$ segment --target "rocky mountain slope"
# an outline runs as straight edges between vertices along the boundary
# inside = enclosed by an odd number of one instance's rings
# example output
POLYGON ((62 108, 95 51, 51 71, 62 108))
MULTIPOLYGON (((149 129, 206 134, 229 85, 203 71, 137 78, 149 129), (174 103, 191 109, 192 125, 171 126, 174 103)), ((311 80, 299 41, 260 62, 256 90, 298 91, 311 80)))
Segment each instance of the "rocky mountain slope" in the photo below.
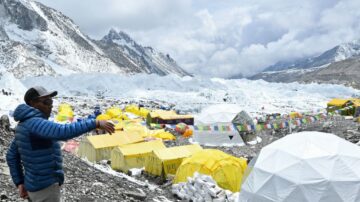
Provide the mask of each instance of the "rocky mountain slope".
POLYGON ((176 63, 168 54, 164 54, 156 51, 150 47, 143 47, 138 44, 125 33, 123 32, 117 32, 112 28, 109 33, 100 40, 95 42, 110 59, 117 65, 124 68, 127 72, 139 73, 143 72, 148 73, 155 73, 161 75, 165 75, 171 73, 175 73, 179 75, 185 75, 189 74, 179 67, 176 63))
POLYGON ((351 42, 339 45, 332 49, 325 52, 317 57, 309 58, 292 62, 280 62, 266 69, 261 73, 254 75, 248 78, 253 80, 262 79, 271 82, 301 82, 310 83, 312 82, 323 83, 342 84, 360 89, 360 40, 351 42))
POLYGON ((307 73, 301 76, 298 81, 307 82, 311 82, 315 81, 321 83, 329 83, 342 84, 360 89, 360 56, 355 58, 351 58, 343 61, 333 63, 326 68, 322 68, 312 72, 307 73))
POLYGON ((360 40, 356 40, 351 42, 341 44, 331 49, 326 51, 318 56, 307 58, 303 58, 298 60, 285 62, 286 61, 281 61, 275 64, 270 66, 264 70, 264 72, 275 71, 279 71, 289 69, 305 69, 327 65, 336 62, 341 61, 353 57, 360 56, 360 40))
POLYGON ((265 72, 260 73, 249 78, 254 80, 261 79, 271 82, 283 82, 287 83, 289 82, 312 83, 312 82, 319 83, 342 84, 342 85, 351 86, 355 88, 360 89, 360 57, 354 57, 341 61, 333 63, 325 67, 320 68, 300 69, 285 70, 281 71, 265 72))
POLYGON ((50 75, 63 75, 72 73, 89 72, 102 72, 119 74, 130 73, 153 73, 163 75, 172 73, 182 76, 189 74, 181 69, 170 56, 160 53, 149 47, 146 48, 139 45, 123 32, 117 33, 113 30, 99 42, 91 39, 85 34, 81 32, 79 28, 72 20, 61 13, 40 3, 29 0, 2 0, 0 3, 0 71, 7 71, 13 73, 16 78, 23 78, 31 76, 50 75))

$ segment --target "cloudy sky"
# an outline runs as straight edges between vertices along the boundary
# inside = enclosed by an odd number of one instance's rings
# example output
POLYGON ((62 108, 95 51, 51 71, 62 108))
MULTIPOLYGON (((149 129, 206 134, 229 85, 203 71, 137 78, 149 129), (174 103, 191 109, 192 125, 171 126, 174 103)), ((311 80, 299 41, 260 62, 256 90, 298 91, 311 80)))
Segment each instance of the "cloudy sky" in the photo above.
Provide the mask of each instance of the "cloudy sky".
POLYGON ((84 32, 94 38, 98 39, 105 35, 111 27, 125 32, 143 46, 151 46, 164 53, 168 53, 185 69, 191 73, 219 77, 228 77, 241 74, 247 76, 254 74, 281 60, 289 60, 316 55, 341 43, 360 39, 360 0, 304 0, 300 1, 278 0, 142 0, 88 0, 84 1, 64 0, 37 0, 60 11, 74 20, 84 32))

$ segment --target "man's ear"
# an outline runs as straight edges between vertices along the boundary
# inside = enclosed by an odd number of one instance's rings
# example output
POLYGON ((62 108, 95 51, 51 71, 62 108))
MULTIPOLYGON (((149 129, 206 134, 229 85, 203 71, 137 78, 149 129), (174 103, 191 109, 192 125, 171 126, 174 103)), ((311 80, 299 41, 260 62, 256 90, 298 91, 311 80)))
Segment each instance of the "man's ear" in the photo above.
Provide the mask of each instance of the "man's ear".
POLYGON ((29 102, 29 106, 34 107, 37 105, 37 102, 33 100, 30 100, 29 102))

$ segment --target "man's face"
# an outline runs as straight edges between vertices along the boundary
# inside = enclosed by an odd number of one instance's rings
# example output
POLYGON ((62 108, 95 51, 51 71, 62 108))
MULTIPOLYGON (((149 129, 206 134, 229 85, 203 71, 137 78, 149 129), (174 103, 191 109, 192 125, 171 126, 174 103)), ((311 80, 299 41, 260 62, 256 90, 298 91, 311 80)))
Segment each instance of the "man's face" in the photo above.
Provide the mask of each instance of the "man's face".
POLYGON ((39 110, 43 113, 45 114, 46 118, 49 118, 52 110, 53 104, 53 102, 52 97, 48 96, 44 97, 38 98, 37 99, 33 101, 32 100, 30 105, 35 108, 39 110))

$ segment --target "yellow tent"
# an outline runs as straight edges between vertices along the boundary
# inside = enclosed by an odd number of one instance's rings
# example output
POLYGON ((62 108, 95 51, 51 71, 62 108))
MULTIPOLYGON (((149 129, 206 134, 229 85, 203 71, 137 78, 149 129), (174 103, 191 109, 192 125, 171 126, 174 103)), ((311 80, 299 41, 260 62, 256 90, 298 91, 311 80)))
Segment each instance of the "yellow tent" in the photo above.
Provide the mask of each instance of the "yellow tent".
POLYGON ((145 126, 141 125, 141 123, 137 122, 125 121, 124 122, 120 122, 120 123, 115 125, 118 129, 118 127, 123 129, 123 130, 128 132, 131 133, 135 132, 141 134, 141 136, 145 138, 147 137, 151 137, 160 138, 164 140, 175 140, 176 138, 175 136, 170 133, 165 131, 164 129, 156 130, 151 130, 149 129, 145 126))
POLYGON ((136 128, 140 126, 141 126, 141 121, 143 120, 136 119, 132 119, 124 120, 120 118, 112 118, 110 121, 115 125, 115 129, 118 130, 125 130, 126 127, 127 131, 130 130, 131 130, 132 126, 135 125, 134 127, 136 128))
POLYGON ((122 110, 120 108, 116 107, 111 107, 106 110, 106 114, 110 116, 112 118, 116 118, 122 115, 122 110))
POLYGON ((101 114, 97 116, 96 119, 97 120, 109 120, 112 118, 107 114, 101 114))
POLYGON ((144 118, 148 117, 147 116, 150 112, 151 111, 145 108, 140 108, 139 112, 139 116, 143 117, 144 118))
POLYGON ((126 108, 124 109, 127 113, 128 112, 135 114, 139 111, 139 107, 137 105, 131 104, 124 107, 126 108))
POLYGON ((180 115, 175 112, 175 111, 155 110, 147 114, 146 121, 149 126, 151 123, 162 124, 172 124, 185 123, 189 125, 193 125, 194 123, 194 119, 192 115, 180 115))
POLYGON ((66 103, 61 103, 58 108, 58 113, 55 118, 55 119, 57 122, 72 121, 72 120, 74 117, 74 113, 72 109, 71 105, 70 105, 66 103))
POLYGON ((360 106, 360 99, 353 99, 352 101, 354 105, 359 106, 360 106))
POLYGON ((112 118, 110 119, 128 120, 129 119, 126 114, 124 114, 120 108, 116 107, 112 107, 107 109, 105 114, 109 116, 110 117, 112 118))
POLYGON ((170 110, 172 111, 159 110, 155 110, 151 112, 150 111, 150 116, 153 118, 160 118, 168 120, 169 119, 182 119, 193 118, 193 116, 191 115, 180 115, 175 112, 176 111, 170 110))
POLYGON ((350 99, 343 99, 335 98, 331 100, 327 103, 327 105, 328 107, 333 106, 339 107, 343 107, 350 99))
POLYGON ((135 122, 125 122, 123 126, 123 130, 128 132, 131 133, 138 133, 143 137, 147 137, 147 131, 148 129, 144 126, 139 123, 135 122))
POLYGON ((327 112, 332 112, 336 110, 344 108, 348 106, 354 106, 354 108, 350 110, 347 110, 341 111, 342 116, 343 115, 352 115, 356 116, 358 109, 360 112, 360 99, 354 98, 344 99, 340 99, 336 98, 334 99, 333 99, 327 103, 327 112))
POLYGON ((146 158, 145 165, 145 171, 153 175, 160 176, 164 178, 169 174, 175 175, 177 169, 180 165, 183 159, 190 156, 199 151, 203 149, 202 148, 201 146, 194 144, 196 145, 188 145, 168 148, 155 150, 146 158))
POLYGON ((247 163, 246 159, 242 158, 237 158, 223 152, 219 150, 211 149, 205 149, 194 154, 190 157, 183 160, 177 171, 175 176, 174 183, 185 182, 187 181, 187 177, 192 177, 195 172, 198 172, 206 175, 210 175, 217 183, 221 187, 229 190, 233 192, 237 192, 240 191, 241 182, 242 182, 243 175, 247 167, 247 163))
POLYGON ((129 169, 134 168, 140 168, 145 167, 145 160, 146 158, 153 150, 166 148, 162 141, 161 140, 157 140, 155 141, 145 142, 126 145, 120 146, 113 149, 111 153, 111 167, 115 170, 120 170, 124 172, 128 172, 129 169))
POLYGON ((131 104, 132 105, 128 105, 125 107, 125 111, 128 112, 129 112, 136 115, 141 117, 146 118, 147 116, 150 112, 151 111, 147 109, 142 107, 138 107, 137 105, 131 104))
POLYGON ((103 135, 87 136, 83 138, 80 144, 78 153, 80 157, 85 157, 92 162, 96 162, 105 159, 110 159, 111 155, 111 150, 118 146, 144 141, 140 134, 136 133, 129 133, 122 131, 117 131, 111 135, 107 134, 103 135))
POLYGON ((300 118, 303 116, 298 112, 290 112, 289 115, 291 119, 300 118))
POLYGON ((73 111, 71 111, 67 109, 64 109, 57 114, 55 120, 56 118, 56 121, 60 122, 69 121, 67 120, 72 121, 73 117, 74 119, 74 115, 73 111))
POLYGON ((58 110, 59 112, 65 109, 65 110, 69 110, 72 111, 73 110, 70 104, 65 103, 61 103, 58 108, 58 110))
POLYGON ((147 137, 150 137, 159 138, 163 140, 174 140, 177 138, 174 135, 168 132, 167 133, 164 129, 161 129, 157 130, 147 130, 147 137))

